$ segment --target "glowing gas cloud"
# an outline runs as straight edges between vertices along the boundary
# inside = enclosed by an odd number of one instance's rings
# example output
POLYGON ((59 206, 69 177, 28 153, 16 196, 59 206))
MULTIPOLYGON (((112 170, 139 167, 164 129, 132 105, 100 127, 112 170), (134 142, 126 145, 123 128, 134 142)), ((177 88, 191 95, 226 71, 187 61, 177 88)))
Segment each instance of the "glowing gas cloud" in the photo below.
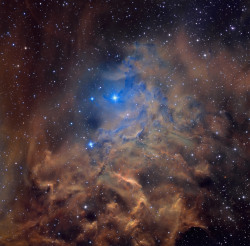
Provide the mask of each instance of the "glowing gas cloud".
MULTIPOLYGON (((111 19, 120 17, 113 13, 117 4, 97 1, 69 3, 65 1, 59 6, 52 3, 26 1, 21 4, 2 4, 10 20, 3 20, 6 25, 0 45, 1 57, 0 114, 1 160, 0 245, 8 246, 45 245, 64 246, 75 245, 118 246, 139 245, 144 246, 207 245, 248 245, 249 178, 249 68, 246 63, 244 38, 234 49, 215 38, 205 41, 191 35, 188 26, 178 22, 166 24, 164 33, 152 30, 153 24, 145 24, 151 35, 145 37, 144 30, 136 36, 133 31, 129 32, 123 24, 114 24, 111 19), (122 40, 129 35, 129 41, 122 40)), ((159 0, 151 7, 157 11, 151 13, 153 19, 160 21, 161 12, 155 17, 159 7, 159 0)), ((184 16, 188 20, 189 6, 185 5, 186 13, 174 8, 180 19, 184 16)), ((125 11, 129 5, 120 3, 119 8, 125 11)), ((142 10, 138 16, 141 21, 146 17, 142 10)), ((230 31, 234 32, 239 27, 231 26, 230 31)), ((247 19, 243 13, 241 21, 247 19)), ((169 6, 176 6, 170 1, 169 6)))

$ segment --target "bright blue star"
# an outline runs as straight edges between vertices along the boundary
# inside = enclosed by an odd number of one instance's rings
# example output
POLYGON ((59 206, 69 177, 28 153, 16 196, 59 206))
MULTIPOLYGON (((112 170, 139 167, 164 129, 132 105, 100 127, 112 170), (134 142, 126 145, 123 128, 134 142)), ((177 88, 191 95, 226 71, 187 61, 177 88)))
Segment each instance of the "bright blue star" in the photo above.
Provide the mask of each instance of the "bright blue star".
POLYGON ((94 144, 91 140, 88 144, 89 147, 92 148, 94 147, 94 144))
POLYGON ((90 100, 93 101, 94 101, 94 97, 91 97, 90 100))
POLYGON ((117 95, 113 95, 112 98, 112 99, 115 103, 119 98, 117 95))

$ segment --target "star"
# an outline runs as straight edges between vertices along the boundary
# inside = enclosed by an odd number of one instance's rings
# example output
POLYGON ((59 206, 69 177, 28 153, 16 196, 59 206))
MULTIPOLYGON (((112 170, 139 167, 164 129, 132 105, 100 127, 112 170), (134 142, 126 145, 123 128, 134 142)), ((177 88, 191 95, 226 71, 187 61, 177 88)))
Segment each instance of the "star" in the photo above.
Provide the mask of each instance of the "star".
POLYGON ((113 95, 112 98, 113 101, 116 102, 118 102, 116 101, 120 98, 116 95, 113 95))
POLYGON ((88 144, 89 147, 92 148, 94 147, 94 144, 91 140, 88 144))

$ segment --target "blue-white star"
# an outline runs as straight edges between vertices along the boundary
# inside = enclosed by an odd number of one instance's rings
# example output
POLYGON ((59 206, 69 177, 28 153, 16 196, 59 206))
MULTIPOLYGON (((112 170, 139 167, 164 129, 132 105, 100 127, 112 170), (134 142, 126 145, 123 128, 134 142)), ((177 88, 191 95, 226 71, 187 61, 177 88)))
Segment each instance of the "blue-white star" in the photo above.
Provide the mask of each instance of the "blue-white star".
POLYGON ((91 140, 88 144, 89 147, 92 148, 94 147, 94 144, 91 140))
POLYGON ((112 98, 112 99, 115 103, 119 98, 117 95, 113 95, 112 98))

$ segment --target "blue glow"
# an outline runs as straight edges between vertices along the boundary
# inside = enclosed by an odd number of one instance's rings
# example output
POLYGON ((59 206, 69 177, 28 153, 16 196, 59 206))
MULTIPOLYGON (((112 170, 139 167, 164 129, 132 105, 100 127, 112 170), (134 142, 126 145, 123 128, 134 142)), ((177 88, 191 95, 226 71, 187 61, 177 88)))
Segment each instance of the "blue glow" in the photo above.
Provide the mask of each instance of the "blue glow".
POLYGON ((89 147, 92 148, 94 147, 94 144, 91 140, 88 144, 89 147))
POLYGON ((94 101, 94 97, 91 97, 90 100, 93 101, 94 101))
POLYGON ((116 101, 120 98, 116 95, 113 95, 112 98, 113 101, 116 102, 118 102, 116 101))

